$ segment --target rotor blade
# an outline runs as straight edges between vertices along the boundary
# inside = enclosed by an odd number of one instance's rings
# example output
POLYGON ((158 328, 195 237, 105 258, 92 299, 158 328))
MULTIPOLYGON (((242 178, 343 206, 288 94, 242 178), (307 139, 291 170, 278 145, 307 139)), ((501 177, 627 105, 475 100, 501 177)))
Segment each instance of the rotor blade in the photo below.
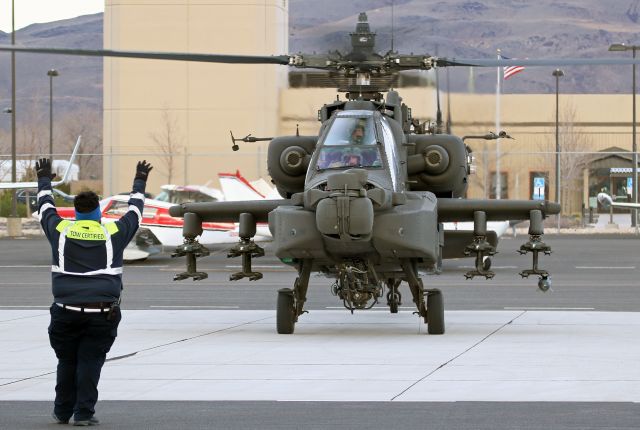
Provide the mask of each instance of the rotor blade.
POLYGON ((30 48, 6 46, 0 46, 0 51, 10 51, 28 53, 54 54, 84 56, 150 59, 170 60, 200 62, 238 64, 273 64, 288 65, 290 57, 285 55, 281 56, 255 56, 233 55, 209 54, 181 53, 159 52, 129 51, 97 50, 46 48, 30 47, 30 48))
POLYGON ((553 59, 480 59, 434 58, 434 64, 438 67, 463 66, 492 67, 517 66, 526 66, 530 67, 541 66, 560 66, 583 65, 625 65, 640 64, 640 58, 575 58, 553 59))

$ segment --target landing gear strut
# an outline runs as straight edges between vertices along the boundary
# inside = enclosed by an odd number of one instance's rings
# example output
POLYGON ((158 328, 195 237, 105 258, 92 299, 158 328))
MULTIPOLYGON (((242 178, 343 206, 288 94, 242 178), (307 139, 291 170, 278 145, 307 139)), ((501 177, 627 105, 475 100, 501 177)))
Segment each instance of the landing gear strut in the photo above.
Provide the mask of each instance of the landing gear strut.
POLYGON ((417 307, 417 314, 424 319, 428 326, 428 333, 435 335, 444 334, 445 330, 444 313, 444 308, 442 292, 438 289, 424 289, 422 281, 418 276, 417 267, 416 262, 406 259, 401 259, 401 265, 413 297, 413 300, 417 307), (425 302, 425 295, 427 299, 425 302))
POLYGON ((401 301, 401 294, 398 289, 398 288, 402 280, 392 279, 388 279, 386 283, 388 291, 387 294, 387 304, 389 307, 391 313, 398 313, 398 306, 402 304, 401 301))
POLYGON ((276 318, 277 334, 293 334, 298 317, 306 312, 304 309, 312 265, 312 260, 303 260, 299 268, 299 274, 294 283, 294 288, 281 288, 278 292, 276 318))

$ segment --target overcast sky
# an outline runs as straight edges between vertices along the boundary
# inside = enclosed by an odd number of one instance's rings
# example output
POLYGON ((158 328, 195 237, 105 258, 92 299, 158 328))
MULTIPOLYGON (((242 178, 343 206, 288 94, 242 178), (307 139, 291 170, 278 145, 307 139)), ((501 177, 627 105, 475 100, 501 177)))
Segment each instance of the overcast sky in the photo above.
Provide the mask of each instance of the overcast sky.
MULTIPOLYGON (((41 23, 55 21, 87 14, 91 14, 104 11, 104 0, 14 0, 15 8, 15 24, 16 30, 27 26, 34 23, 41 23)), ((11 30, 11 0, 0 0, 0 30, 9 33, 11 30)))

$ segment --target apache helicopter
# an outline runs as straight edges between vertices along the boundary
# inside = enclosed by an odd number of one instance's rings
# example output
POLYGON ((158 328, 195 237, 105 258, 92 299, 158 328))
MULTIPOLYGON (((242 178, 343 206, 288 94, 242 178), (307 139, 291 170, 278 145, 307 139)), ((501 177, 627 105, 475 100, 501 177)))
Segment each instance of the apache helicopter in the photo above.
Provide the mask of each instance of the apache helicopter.
MULTIPOLYGON (((392 51, 382 55, 374 51, 376 34, 370 30, 366 15, 361 13, 351 39, 352 51, 345 55, 335 51, 325 55, 241 56, 231 55, 39 48, 0 47, 1 51, 157 59, 242 64, 277 64, 328 71, 346 97, 324 105, 319 111, 320 131, 317 136, 246 137, 244 141, 270 140, 268 151, 268 172, 283 199, 233 202, 186 203, 170 208, 170 215, 184 218, 183 231, 184 243, 176 249, 173 256, 186 256, 187 270, 174 276, 174 280, 207 278, 207 273, 197 271, 196 259, 210 253, 198 242, 203 222, 239 222, 239 243, 229 251, 229 257, 242 257, 242 270, 231 275, 231 279, 262 279, 262 274, 252 269, 252 259, 264 255, 264 250, 252 240, 256 233, 256 223, 268 222, 273 238, 273 252, 285 263, 294 267, 299 273, 292 287, 278 290, 277 313, 277 333, 292 334, 299 316, 303 314, 311 272, 319 272, 334 280, 333 291, 350 311, 372 308, 385 293, 391 313, 396 313, 401 302, 400 283, 407 282, 419 316, 427 323, 429 334, 443 334, 445 330, 443 297, 440 290, 425 287, 419 275, 427 271, 438 271, 443 258, 475 255, 475 269, 464 274, 467 280, 476 276, 493 277, 488 258, 495 254, 496 237, 487 228, 487 221, 530 220, 529 240, 518 249, 521 254, 533 253, 533 268, 519 272, 522 277, 538 275, 538 288, 546 292, 551 286, 549 272, 538 267, 539 253, 550 254, 551 248, 542 241, 544 217, 560 212, 560 205, 546 201, 465 199, 472 162, 471 151, 462 138, 444 133, 440 112, 434 126, 415 119, 397 91, 390 88, 395 73, 405 70, 430 70, 438 67, 461 66, 501 67, 510 65, 549 66, 596 64, 633 64, 639 60, 606 58, 598 59, 525 60, 450 59, 424 55, 405 55, 392 51), (473 231, 449 232, 443 229, 443 223, 451 221, 473 221, 473 231)), ((496 139, 507 135, 490 133, 473 138, 496 139)))

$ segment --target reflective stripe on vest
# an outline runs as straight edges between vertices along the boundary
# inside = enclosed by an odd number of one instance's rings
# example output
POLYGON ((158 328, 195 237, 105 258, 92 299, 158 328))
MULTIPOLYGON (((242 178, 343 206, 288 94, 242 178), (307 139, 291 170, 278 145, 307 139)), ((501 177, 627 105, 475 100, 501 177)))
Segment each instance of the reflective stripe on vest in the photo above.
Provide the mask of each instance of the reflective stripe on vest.
POLYGON ((117 232, 119 227, 114 223, 110 223, 103 225, 91 220, 83 220, 74 222, 67 220, 62 220, 56 228, 60 233, 58 245, 58 266, 52 265, 52 272, 82 276, 88 276, 101 274, 116 275, 122 273, 122 267, 112 268, 113 260, 113 246, 111 238, 111 234, 117 232), (64 251, 67 238, 79 240, 98 241, 104 241, 106 254, 105 268, 86 272, 69 272, 65 270, 64 258, 64 251))

